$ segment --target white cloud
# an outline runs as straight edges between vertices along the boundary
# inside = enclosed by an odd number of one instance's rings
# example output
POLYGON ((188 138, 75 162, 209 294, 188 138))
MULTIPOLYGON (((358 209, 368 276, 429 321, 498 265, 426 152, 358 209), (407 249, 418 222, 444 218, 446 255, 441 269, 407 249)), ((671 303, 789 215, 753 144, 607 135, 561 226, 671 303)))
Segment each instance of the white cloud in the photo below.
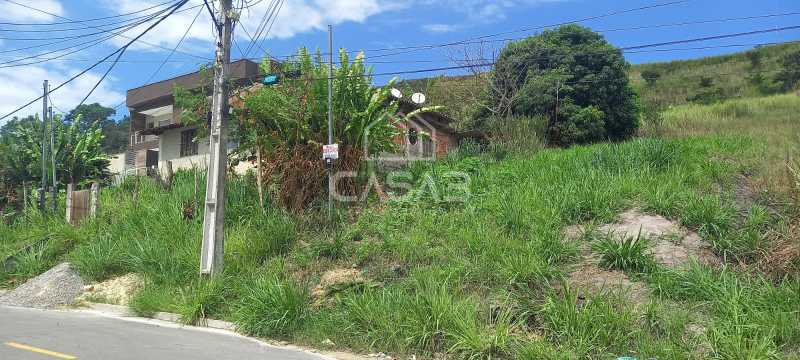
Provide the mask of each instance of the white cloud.
MULTIPOLYGON (((362 22, 372 15, 401 8, 403 2, 384 0, 285 0, 280 12, 267 38, 291 38, 297 34, 317 30, 324 30, 328 24, 338 24, 346 22, 362 22)), ((144 41, 169 48, 173 48, 186 31, 199 10, 203 10, 199 18, 188 34, 186 42, 180 49, 188 51, 208 49, 205 55, 212 56, 208 45, 214 38, 210 17, 205 9, 199 9, 178 12, 160 24, 155 30, 143 37, 144 41)), ((271 1, 259 1, 251 8, 243 11, 236 33, 237 38, 242 46, 250 40, 241 28, 243 25, 250 34, 254 36, 257 28, 268 8, 271 1)), ((130 12, 158 4, 158 0, 113 0, 107 2, 108 8, 120 13, 130 12)), ((118 46, 127 43, 126 39, 118 37, 114 40, 118 46)), ((139 34, 146 26, 142 25, 128 34, 139 34)), ((138 50, 153 49, 141 44, 133 48, 138 50)), ((191 6, 202 3, 194 1, 186 5, 191 6)))
MULTIPOLYGON (((18 5, 8 2, 2 1, 0 4, 0 19, 18 22, 32 21, 33 22, 43 22, 55 20, 53 16, 18 5)), ((64 16, 64 9, 61 3, 56 0, 43 0, 31 1, 21 0, 20 3, 24 4, 28 3, 32 7, 61 16, 64 16)))
POLYGON ((507 13, 513 9, 525 6, 530 7, 550 3, 568 1, 570 0, 417 0, 419 4, 431 6, 444 6, 464 15, 471 21, 490 23, 501 21, 507 18, 507 13))
POLYGON ((442 24, 428 24, 422 26, 422 29, 427 32, 434 33, 443 33, 452 32, 458 29, 456 25, 442 24))
MULTIPOLYGON (((33 65, 22 67, 0 69, 0 81, 3 85, 0 89, 0 114, 4 115, 31 100, 42 95, 42 80, 49 79, 51 89, 62 83, 79 72, 78 69, 56 65, 47 67, 33 65)), ((77 105, 100 78, 101 74, 89 72, 51 94, 52 101, 57 107, 65 111, 69 111, 77 105)), ((97 102, 108 107, 116 106, 125 99, 124 94, 111 90, 114 78, 106 78, 88 99, 86 103, 93 103, 97 102)), ((41 114, 43 104, 39 101, 14 114, 20 117, 35 114, 41 114)), ((1 125, 8 119, 0 121, 1 125)))

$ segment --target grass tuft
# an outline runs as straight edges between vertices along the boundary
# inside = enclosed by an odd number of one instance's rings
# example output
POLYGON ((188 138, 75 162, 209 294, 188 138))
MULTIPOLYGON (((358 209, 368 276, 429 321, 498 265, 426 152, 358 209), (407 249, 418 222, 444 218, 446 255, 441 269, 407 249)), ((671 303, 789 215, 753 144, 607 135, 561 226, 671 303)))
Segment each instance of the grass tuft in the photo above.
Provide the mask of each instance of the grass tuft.
POLYGON ((642 237, 641 232, 635 237, 626 237, 621 239, 617 239, 611 235, 603 238, 594 244, 594 251, 601 253, 601 265, 608 268, 626 271, 642 273, 647 272, 655 266, 655 262, 647 253, 650 244, 648 240, 642 237))

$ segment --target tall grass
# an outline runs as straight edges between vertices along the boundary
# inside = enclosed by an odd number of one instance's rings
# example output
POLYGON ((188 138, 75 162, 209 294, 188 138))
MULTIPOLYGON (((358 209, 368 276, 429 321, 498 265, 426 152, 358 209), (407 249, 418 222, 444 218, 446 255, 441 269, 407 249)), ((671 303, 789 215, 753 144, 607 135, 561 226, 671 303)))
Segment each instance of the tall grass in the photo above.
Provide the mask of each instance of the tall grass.
MULTIPOLYGON (((443 354, 455 358, 608 358, 625 355, 677 359, 702 357, 704 346, 721 359, 738 350, 755 356, 783 354, 800 344, 795 324, 798 288, 796 281, 755 281, 744 275, 703 270, 669 271, 657 267, 634 277, 646 280, 658 305, 642 310, 615 296, 599 295, 582 298, 574 291, 559 292, 559 284, 581 259, 578 249, 589 239, 565 240, 562 230, 567 224, 612 222, 618 213, 634 206, 678 220, 716 245, 716 251, 733 259, 753 256, 768 246, 758 236, 764 231, 764 212, 753 208, 750 221, 738 222, 730 179, 750 167, 758 143, 745 138, 708 137, 679 139, 638 139, 623 143, 548 149, 498 160, 492 154, 465 153, 412 169, 414 179, 430 178, 444 190, 447 171, 456 170, 470 175, 469 196, 457 202, 437 200, 417 184, 413 195, 350 214, 352 221, 326 227, 272 208, 259 209, 251 180, 235 178, 229 183, 229 219, 226 223, 226 282, 198 280, 202 208, 190 219, 184 219, 182 204, 204 197, 194 193, 194 173, 179 172, 170 190, 142 178, 102 192, 100 217, 79 228, 57 225, 56 220, 41 220, 48 233, 19 226, 7 228, 15 238, 48 234, 70 243, 48 258, 72 260, 83 275, 97 281, 128 272, 142 274, 146 283, 130 304, 140 315, 166 311, 179 312, 186 323, 200 323, 208 317, 234 320, 242 332, 318 345, 328 338, 339 347, 429 357, 443 354), (355 268, 368 280, 362 285, 341 288, 320 299, 310 294, 326 270, 355 268), (708 343, 684 336, 688 316, 676 317, 670 303, 678 301, 687 312, 698 310, 697 322, 708 330, 708 343)), ((618 251, 621 267, 637 263, 639 250, 618 251)))
POLYGON ((758 145, 751 150, 756 153, 749 157, 754 160, 748 164, 757 170, 753 181, 758 188, 778 193, 788 194, 793 185, 793 180, 786 170, 790 160, 796 157, 800 150, 800 123, 796 115, 800 110, 800 98, 795 93, 765 97, 733 100, 713 105, 688 105, 671 108, 664 113, 665 118, 663 132, 666 137, 711 136, 748 136, 758 145))

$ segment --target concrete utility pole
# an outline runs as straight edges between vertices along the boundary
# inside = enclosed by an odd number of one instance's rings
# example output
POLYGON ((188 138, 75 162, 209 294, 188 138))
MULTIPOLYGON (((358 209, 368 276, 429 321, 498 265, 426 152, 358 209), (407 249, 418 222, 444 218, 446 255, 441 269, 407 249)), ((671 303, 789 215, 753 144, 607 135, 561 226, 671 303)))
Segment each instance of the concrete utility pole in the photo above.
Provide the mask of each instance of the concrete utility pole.
POLYGON ((50 152, 52 171, 51 169, 52 179, 51 197, 52 209, 54 214, 57 210, 57 181, 56 174, 57 176, 56 163, 55 140, 55 136, 56 128, 52 110, 52 106, 48 108, 48 113, 50 125, 50 152))
POLYGON ((45 211, 45 197, 47 182, 46 146, 48 134, 47 128, 48 108, 48 93, 49 89, 48 80, 44 80, 43 85, 43 92, 42 127, 41 150, 41 165, 42 169, 41 182, 41 188, 39 192, 39 207, 40 211, 45 211))
POLYGON ((212 119, 209 138, 210 144, 210 150, 205 205, 201 259, 201 273, 211 275, 219 274, 223 271, 225 189, 227 161, 226 127, 229 114, 228 93, 228 84, 232 30, 232 0, 221 0, 217 18, 220 23, 214 25, 218 31, 212 103, 212 119))
MULTIPOLYGON (((333 144, 333 84, 333 37, 332 32, 333 30, 332 25, 328 25, 329 45, 329 58, 328 81, 328 145, 333 144)), ((326 164, 328 175, 328 220, 332 222, 332 193, 334 190, 333 177, 332 175, 333 159, 326 159, 326 164)))

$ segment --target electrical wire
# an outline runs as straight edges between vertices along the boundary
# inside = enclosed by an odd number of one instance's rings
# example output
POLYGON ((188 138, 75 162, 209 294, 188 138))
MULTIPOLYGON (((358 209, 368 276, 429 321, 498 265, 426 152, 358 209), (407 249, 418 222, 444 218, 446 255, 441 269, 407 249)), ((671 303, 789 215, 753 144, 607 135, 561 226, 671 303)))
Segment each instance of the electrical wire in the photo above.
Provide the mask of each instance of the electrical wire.
MULTIPOLYGON (((68 21, 77 21, 72 19, 44 10, 33 7, 28 5, 24 5, 12 0, 3 0, 29 9, 35 11, 68 21)), ((159 48, 163 50, 171 50, 163 46, 157 44, 153 44, 143 40, 137 39, 138 42, 142 44, 150 47, 159 48)), ((180 52, 182 54, 206 60, 211 60, 210 58, 197 55, 186 52, 180 52)), ((116 35, 129 40, 133 38, 123 34, 119 34, 121 35, 116 35)), ((184 5, 188 0, 181 0, 177 2, 184 5)), ((88 27, 93 28, 98 28, 97 26, 87 25, 88 27)))
MULTIPOLYGON (((167 63, 181 45, 193 27, 199 17, 203 11, 202 7, 195 16, 186 31, 182 36, 171 52, 164 59, 157 68, 143 83, 148 84, 158 74, 167 63)), ((113 108, 117 109, 125 103, 125 101, 123 101, 113 108)))
POLYGON ((146 19, 134 24, 129 25, 123 30, 117 32, 113 32, 108 36, 98 39, 94 39, 58 49, 38 54, 7 61, 0 63, 0 68, 23 66, 32 65, 64 57, 87 49, 100 44, 112 38, 120 35, 125 32, 129 31, 154 19, 161 14, 159 14, 150 19, 146 19), (43 55, 49 55, 72 49, 75 49, 50 58, 42 58, 43 55), (15 63, 34 58, 42 59, 36 61, 19 64, 15 64, 15 63), (83 45, 88 45, 86 46, 80 47, 83 45))
MULTIPOLYGON (((134 43, 159 24, 170 16, 181 7, 186 4, 189 0, 182 0, 174 6, 170 12, 159 19, 154 23, 150 25, 142 32, 138 35, 132 38, 128 43, 96 62, 91 66, 83 70, 69 79, 52 89, 51 92, 55 92, 66 85, 95 68, 104 61, 107 60, 115 55, 123 53, 134 43)), ((12 111, 0 117, 0 121, 4 119, 40 100, 45 96, 43 95, 34 99, 12 111)), ((117 63, 113 63, 112 65, 102 78, 97 82, 92 91, 103 81, 108 73, 117 63)), ((122 55, 117 55, 118 60, 122 55)), ((90 92, 86 99, 92 93, 90 92)))
POLYGON ((255 35, 251 37, 251 43, 245 51, 245 53, 243 57, 247 57, 249 54, 256 46, 266 53, 260 44, 260 40, 262 36, 266 36, 271 29, 270 21, 277 17, 276 14, 280 6, 281 8, 284 0, 273 0, 265 12, 259 25, 256 29, 255 35), (269 26, 269 30, 267 30, 267 26, 269 26), (264 33, 266 29, 266 34, 264 33))
MULTIPOLYGON (((172 3, 177 3, 177 0, 170 0, 147 8, 128 13, 91 19, 77 20, 71 20, 62 22, 48 23, 24 23, 4 22, 0 22, 0 25, 23 26, 51 26, 69 24, 81 23, 98 21, 129 16, 147 11, 172 3)), ((40 12, 43 11, 27 5, 21 4, 12 0, 2 0, 34 11, 40 12)), ((56 16, 51 14, 47 15, 56 16)))

